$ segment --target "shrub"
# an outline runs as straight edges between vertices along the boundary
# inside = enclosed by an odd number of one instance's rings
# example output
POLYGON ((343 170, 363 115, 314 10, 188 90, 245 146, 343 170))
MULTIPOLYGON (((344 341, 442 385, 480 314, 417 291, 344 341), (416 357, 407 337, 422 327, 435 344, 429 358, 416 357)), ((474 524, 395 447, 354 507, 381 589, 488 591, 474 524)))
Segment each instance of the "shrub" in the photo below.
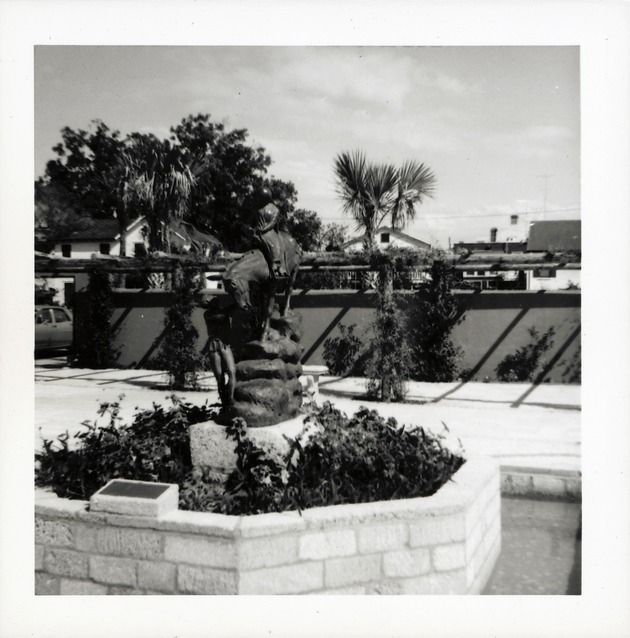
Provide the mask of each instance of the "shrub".
POLYGON ((356 503, 428 496, 436 492, 464 464, 464 458, 443 447, 441 435, 435 436, 420 428, 404 429, 393 419, 386 420, 375 411, 362 408, 350 419, 327 402, 307 417, 305 430, 291 445, 284 457, 274 450, 263 450, 248 438, 245 422, 236 417, 226 429, 226 434, 236 442, 237 463, 223 485, 220 476, 191 468, 188 426, 216 417, 216 409, 188 404, 172 396, 173 406, 167 410, 157 405, 135 415, 131 425, 120 424, 119 403, 103 404, 99 414, 109 414, 109 424, 100 428, 88 425, 87 431, 75 435, 77 449, 70 449, 67 434, 57 439, 58 446, 45 440, 43 451, 36 455, 36 485, 51 487, 58 496, 86 500, 112 478, 178 483, 180 487, 180 508, 237 515, 292 510, 345 503, 356 503))
POLYGON ((521 348, 517 349, 515 353, 507 355, 497 366, 496 371, 498 380, 504 382, 515 382, 532 381, 536 372, 539 367, 544 365, 543 355, 553 346, 553 337, 555 334, 555 327, 550 327, 542 336, 534 326, 527 330, 531 338, 531 342, 521 348))
POLYGON ((409 429, 399 426, 394 418, 385 419, 374 410, 361 408, 350 420, 330 403, 326 403, 312 419, 319 428, 303 447, 296 447, 300 472, 296 472, 302 492, 302 502, 312 507, 318 504, 367 502, 432 495, 457 471, 465 460, 443 447, 441 436, 434 436, 420 427, 409 429))
POLYGON ((457 380, 462 352, 454 343, 451 336, 453 328, 463 320, 463 316, 460 312, 457 301, 451 291, 455 283, 456 279, 453 269, 440 259, 435 259, 430 270, 430 281, 426 287, 417 294, 417 304, 411 308, 408 320, 407 329, 411 351, 411 376, 414 380, 433 382, 445 382, 457 380))
POLYGON ((155 364, 167 371, 169 375, 169 384, 172 389, 178 390, 190 388, 198 388, 198 373, 205 368, 203 356, 197 348, 197 341, 199 334, 192 321, 192 314, 196 306, 197 293, 200 289, 199 276, 199 269, 190 266, 184 267, 178 264, 173 275, 174 303, 167 309, 164 322, 165 328, 165 336, 159 353, 156 358, 155 364))
POLYGON ((407 344, 404 326, 392 292, 381 288, 378 293, 378 305, 373 326, 373 336, 368 349, 369 354, 366 369, 368 397, 387 402, 392 400, 403 401, 406 395, 406 385, 409 378, 410 352, 407 344))
POLYGON ((114 331, 111 323, 114 310, 113 301, 113 293, 109 274, 102 265, 96 264, 89 267, 89 280, 86 292, 82 325, 82 333, 84 337, 75 348, 73 355, 73 364, 82 367, 97 369, 113 367, 119 354, 113 346, 114 331))
POLYGON ((356 324, 351 324, 347 326, 343 324, 339 324, 338 328, 340 335, 336 337, 326 339, 324 343, 324 348, 323 357, 326 364, 332 374, 336 376, 344 376, 354 374, 359 375, 363 375, 363 367, 359 361, 359 356, 362 346, 362 342, 360 338, 355 335, 356 324))
POLYGON ((57 438, 56 443, 45 439, 42 451, 36 455, 36 485, 49 486, 61 497, 87 499, 111 479, 116 478, 183 484, 188 478, 192 470, 188 430, 191 424, 210 420, 218 411, 206 405, 199 407, 184 402, 172 395, 173 406, 166 409, 154 403, 153 409, 137 412, 131 425, 122 424, 119 416, 120 402, 101 404, 99 416, 109 416, 109 423, 101 427, 85 422, 85 430, 74 435, 76 446, 70 446, 68 433, 57 438))

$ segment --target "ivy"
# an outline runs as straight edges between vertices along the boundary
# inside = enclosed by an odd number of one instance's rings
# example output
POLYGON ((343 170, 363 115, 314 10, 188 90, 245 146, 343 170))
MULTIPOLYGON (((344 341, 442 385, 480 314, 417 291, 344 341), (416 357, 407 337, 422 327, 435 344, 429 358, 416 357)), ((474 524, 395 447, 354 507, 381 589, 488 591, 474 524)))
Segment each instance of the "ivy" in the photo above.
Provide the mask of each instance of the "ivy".
POLYGON ((88 273, 89 279, 87 288, 81 332, 83 336, 75 346, 72 358, 73 365, 86 368, 99 369, 113 367, 118 357, 119 351, 113 347, 114 331, 112 324, 112 318, 114 313, 113 294, 110 277, 105 267, 99 264, 89 265, 88 273))
POLYGON ((164 325, 164 338, 159 352, 153 364, 167 371, 169 378, 169 387, 174 390, 195 389, 199 387, 198 375, 205 367, 204 356, 197 350, 197 341, 199 334, 191 319, 197 303, 197 294, 200 289, 200 272, 197 267, 185 264, 177 263, 173 275, 173 285, 174 301, 166 311, 164 325))

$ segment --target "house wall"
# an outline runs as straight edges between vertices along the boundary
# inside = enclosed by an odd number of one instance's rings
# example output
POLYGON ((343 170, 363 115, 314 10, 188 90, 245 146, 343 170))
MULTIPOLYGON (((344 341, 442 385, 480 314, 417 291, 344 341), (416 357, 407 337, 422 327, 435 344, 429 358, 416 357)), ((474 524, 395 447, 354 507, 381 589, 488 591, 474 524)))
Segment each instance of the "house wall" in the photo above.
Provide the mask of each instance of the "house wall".
MULTIPOLYGON (((79 241, 65 241, 56 244, 53 252, 57 255, 62 255, 62 243, 65 244, 71 243, 72 247, 71 258, 90 258, 93 253, 100 254, 100 243, 110 243, 110 255, 115 256, 120 256, 120 241, 112 239, 108 240, 104 239, 103 240, 79 241)), ((142 223, 135 223, 127 232, 126 240, 125 244, 126 248, 126 253, 129 257, 134 255, 134 243, 145 243, 141 230, 143 225, 142 223)))
POLYGON ((64 500, 41 490, 36 491, 35 522, 35 595, 195 594, 200 595, 252 594, 478 594, 486 584, 499 555, 501 542, 499 465, 492 459, 469 459, 447 484, 431 497, 317 508, 302 511, 241 517, 176 510, 160 517, 121 515, 88 511, 88 502, 64 500))
MULTIPOLYGON (((381 243, 381 231, 377 231, 376 236, 376 245, 380 250, 384 250, 391 246, 399 248, 408 248, 418 250, 418 246, 414 243, 408 241, 401 237, 396 236, 393 232, 390 232, 390 241, 387 243, 381 243)), ((347 252, 361 252, 363 249, 363 245, 361 241, 351 244, 346 249, 347 252)))
MULTIPOLYGON (((496 366, 508 355, 533 341, 527 329, 535 328, 541 335, 552 327, 555 331, 552 347, 544 357, 550 364, 544 381, 555 383, 579 383, 581 358, 581 295, 579 291, 508 291, 458 292, 454 294, 460 303, 463 320, 453 331, 453 341, 463 350, 462 369, 471 371, 473 380, 496 380, 496 366)), ((304 353, 302 360, 305 364, 320 365, 325 363, 323 357, 325 340, 339 336, 339 324, 356 324, 355 335, 366 337, 374 317, 376 296, 373 292, 297 290, 292 298, 292 306, 302 315, 304 353)), ((126 367, 151 367, 151 359, 158 353, 164 334, 164 310, 172 301, 172 295, 163 291, 145 291, 117 290, 114 296, 115 313, 112 320, 117 333, 114 346, 120 350, 119 365, 126 367)), ((75 299, 75 341, 81 341, 84 330, 86 294, 79 292, 75 299)), ((232 347, 237 357, 244 340, 246 315, 240 311, 235 314, 232 347)), ((192 316, 199 333, 198 346, 201 350, 207 341, 203 309, 197 309, 192 316)), ((401 308, 415 303, 418 297, 413 293, 403 293, 399 296, 401 308)))
POLYGON ((556 276, 549 278, 534 277, 534 271, 527 271, 527 289, 532 291, 545 290, 565 290, 571 285, 576 285, 581 288, 581 270, 565 269, 560 270, 556 270, 556 276))

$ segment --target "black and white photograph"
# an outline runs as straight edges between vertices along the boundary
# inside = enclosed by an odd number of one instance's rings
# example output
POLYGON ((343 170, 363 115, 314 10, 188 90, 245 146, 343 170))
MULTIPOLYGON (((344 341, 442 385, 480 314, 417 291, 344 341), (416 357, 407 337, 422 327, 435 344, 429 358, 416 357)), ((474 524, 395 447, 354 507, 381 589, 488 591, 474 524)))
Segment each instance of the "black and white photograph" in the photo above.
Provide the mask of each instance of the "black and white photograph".
MULTIPOLYGON (((21 437, 2 474, 10 492, 6 521, 17 506, 27 531, 2 534, 2 555, 23 554, 13 592, 6 577, 0 590, 28 603, 36 621, 52 615, 37 631, 13 610, 0 625, 0 636, 185 636, 628 635, 630 624, 626 607, 628 555, 627 376, 628 265, 620 258, 627 238, 628 116, 628 68, 617 63, 628 36, 628 5, 583 3, 584 11, 552 9, 537 33, 535 3, 499 13, 471 36, 465 16, 491 16, 491 7, 470 3, 433 15, 435 30, 413 38, 406 20, 344 2, 327 39, 318 30, 331 23, 328 10, 218 11, 213 22, 212 3, 170 5, 139 29, 122 29, 98 2, 66 25, 59 14, 47 29, 40 13, 28 38, 7 38, 2 61, 2 89, 20 86, 25 114, 11 95, 2 110, 2 131, 11 143, 18 128, 31 141, 13 158, 3 151, 3 280, 4 299, 19 299, 19 323, 1 314, 8 348, 1 372, 21 389, 3 393, 3 447, 8 453, 15 428, 21 437), (97 618, 120 608, 120 629, 97 618)), ((6 12, 22 25, 31 10, 6 12)), ((150 5, 133 2, 127 8, 136 17, 150 5)), ((416 21, 433 5, 426 3, 410 12, 416 21)))

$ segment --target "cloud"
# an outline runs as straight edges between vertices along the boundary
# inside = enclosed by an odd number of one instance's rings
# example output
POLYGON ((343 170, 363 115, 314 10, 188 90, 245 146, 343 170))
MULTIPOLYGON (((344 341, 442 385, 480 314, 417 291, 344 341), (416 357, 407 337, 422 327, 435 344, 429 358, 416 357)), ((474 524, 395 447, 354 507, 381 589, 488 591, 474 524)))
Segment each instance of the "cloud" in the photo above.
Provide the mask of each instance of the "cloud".
POLYGON ((559 152, 566 153, 566 144, 575 141, 575 135, 573 131, 566 127, 554 125, 543 125, 538 124, 526 126, 512 131, 491 131, 485 132, 479 136, 479 143, 488 150, 505 155, 510 155, 518 159, 536 159, 540 160, 551 159, 559 152))

